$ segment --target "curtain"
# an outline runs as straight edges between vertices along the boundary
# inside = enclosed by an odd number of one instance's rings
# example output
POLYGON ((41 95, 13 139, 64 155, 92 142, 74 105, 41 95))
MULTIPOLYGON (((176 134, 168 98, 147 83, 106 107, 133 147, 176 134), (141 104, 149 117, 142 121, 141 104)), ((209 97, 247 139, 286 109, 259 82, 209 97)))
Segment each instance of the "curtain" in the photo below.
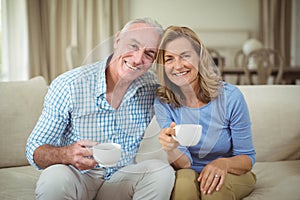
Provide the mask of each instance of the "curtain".
POLYGON ((20 80, 28 80, 28 39, 27 41, 28 33, 27 21, 26 2, 23 0, 1 0, 2 7, 2 11, 1 15, 2 19, 2 56, 1 54, 2 59, 1 74, 0 80, 6 81, 13 80, 13 81, 20 80))
POLYGON ((291 48, 291 24, 292 0, 260 0, 260 38, 263 43, 265 47, 273 49, 279 51, 284 60, 284 66, 290 66, 291 48))
MULTIPOLYGON (((126 1, 118 0, 27 0, 29 49, 29 73, 30 77, 40 75, 44 76, 48 83, 60 74, 66 71, 82 64, 95 48, 119 31, 127 20, 126 16, 126 1)), ((112 51, 110 49, 106 51, 112 51)))

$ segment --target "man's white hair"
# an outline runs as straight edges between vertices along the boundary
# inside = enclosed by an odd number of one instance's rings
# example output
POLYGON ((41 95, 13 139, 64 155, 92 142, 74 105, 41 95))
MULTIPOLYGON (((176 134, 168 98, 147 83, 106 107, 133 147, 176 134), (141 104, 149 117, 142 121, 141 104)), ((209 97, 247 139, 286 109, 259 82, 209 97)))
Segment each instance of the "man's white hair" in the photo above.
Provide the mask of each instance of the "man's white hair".
POLYGON ((121 31, 119 32, 122 34, 128 30, 131 25, 139 23, 143 23, 147 24, 152 27, 156 29, 160 36, 160 38, 161 38, 164 32, 164 30, 162 26, 155 20, 151 18, 147 17, 145 18, 139 18, 131 20, 125 24, 121 31))

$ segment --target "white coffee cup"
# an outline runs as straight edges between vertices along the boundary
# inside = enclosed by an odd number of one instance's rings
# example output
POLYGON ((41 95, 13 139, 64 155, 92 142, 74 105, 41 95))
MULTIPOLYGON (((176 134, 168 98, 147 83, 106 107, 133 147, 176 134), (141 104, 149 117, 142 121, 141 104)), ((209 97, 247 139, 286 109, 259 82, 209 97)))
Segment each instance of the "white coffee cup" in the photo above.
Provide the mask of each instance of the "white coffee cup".
POLYGON ((175 133, 175 137, 173 134, 172 136, 174 140, 178 141, 180 145, 185 146, 193 146, 197 145, 200 140, 202 133, 202 126, 197 124, 179 124, 174 127, 175 133))
POLYGON ((111 167, 116 165, 116 163, 120 160, 122 151, 121 149, 121 145, 116 143, 99 143, 93 147, 93 156, 96 161, 103 167, 111 167))

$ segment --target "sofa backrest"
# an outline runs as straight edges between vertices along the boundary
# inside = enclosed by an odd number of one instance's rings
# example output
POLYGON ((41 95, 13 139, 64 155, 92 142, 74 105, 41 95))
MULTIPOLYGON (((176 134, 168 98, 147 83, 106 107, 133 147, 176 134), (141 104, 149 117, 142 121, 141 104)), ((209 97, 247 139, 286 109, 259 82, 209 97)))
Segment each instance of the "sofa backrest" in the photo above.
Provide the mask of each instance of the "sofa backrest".
POLYGON ((238 86, 244 95, 249 108, 252 124, 253 140, 257 155, 256 156, 257 161, 269 161, 292 160, 300 159, 300 85, 259 85, 255 86, 238 86))
MULTIPOLYGON (((300 85, 256 85, 254 86, 238 86, 244 95, 249 108, 252 124, 253 142, 257 153, 256 160, 261 162, 266 161, 295 160, 300 158, 300 85)), ((162 150, 158 141, 158 136, 160 129, 155 117, 154 117, 146 130, 144 138, 140 146, 139 152, 136 158, 137 162, 147 159, 154 158, 159 158, 166 161, 166 153, 162 150)))
POLYGON ((28 137, 35 125, 42 110, 44 98, 48 88, 43 77, 36 77, 27 81, 0 82, 0 153, 0 167, 7 167, 28 165, 28 163, 25 154, 25 146, 28 137))

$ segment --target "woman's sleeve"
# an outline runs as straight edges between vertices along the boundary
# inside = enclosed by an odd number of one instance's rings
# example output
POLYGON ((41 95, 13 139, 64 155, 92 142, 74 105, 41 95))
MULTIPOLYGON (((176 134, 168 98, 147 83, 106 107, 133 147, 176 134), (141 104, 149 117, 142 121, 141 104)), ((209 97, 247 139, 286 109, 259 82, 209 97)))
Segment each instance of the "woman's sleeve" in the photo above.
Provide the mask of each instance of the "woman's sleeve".
POLYGON ((175 120, 172 120, 171 115, 171 113, 168 105, 163 103, 158 99, 160 98, 156 98, 154 102, 154 109, 157 121, 160 127, 161 128, 165 128, 170 127, 170 124, 175 120))
POLYGON ((229 110, 229 126, 231 131, 233 147, 232 152, 233 150, 233 155, 248 155, 252 162, 252 166, 254 165, 255 161, 255 150, 253 145, 252 136, 251 123, 250 116, 247 104, 241 91, 237 88, 229 95, 228 94, 229 110))

